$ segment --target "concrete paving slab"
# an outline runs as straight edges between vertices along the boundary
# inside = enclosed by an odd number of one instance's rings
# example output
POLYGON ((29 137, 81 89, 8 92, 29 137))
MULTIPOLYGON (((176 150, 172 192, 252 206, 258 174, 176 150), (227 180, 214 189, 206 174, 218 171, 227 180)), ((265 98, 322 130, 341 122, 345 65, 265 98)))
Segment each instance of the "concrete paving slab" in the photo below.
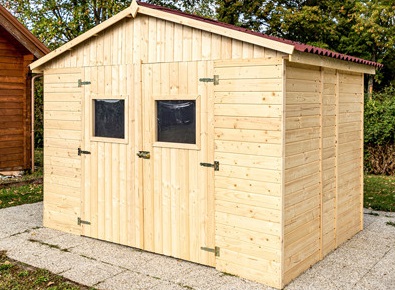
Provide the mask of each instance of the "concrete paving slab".
POLYGON ((125 271, 124 269, 87 258, 83 258, 78 264, 74 264, 72 268, 60 274, 71 280, 84 285, 88 286, 92 286, 97 285, 105 281, 110 278, 115 276, 125 271))
POLYGON ((152 277, 159 278, 165 281, 169 281, 174 283, 178 283, 183 276, 193 267, 197 272, 202 266, 185 261, 180 260, 164 256, 153 254, 154 258, 150 260, 145 263, 140 264, 136 270, 139 272, 152 277))
POLYGON ((157 285, 152 288, 149 289, 152 290, 188 290, 188 288, 184 286, 180 286, 180 285, 168 282, 161 282, 161 283, 157 285))
MULTIPOLYGON (((82 284, 108 290, 136 289, 173 290, 190 289, 197 290, 271 290, 272 288, 234 276, 224 274, 212 268, 124 246, 73 235, 42 227, 42 203, 0 210, 0 250, 6 250, 9 257, 36 267, 44 268, 82 284)), ((322 261, 313 266, 287 286, 285 290, 310 289, 318 290, 335 289, 350 289, 354 290, 367 289, 395 289, 395 227, 386 224, 390 221, 395 222, 395 213, 377 212, 378 216, 368 214, 371 210, 365 210, 364 220, 365 230, 330 254, 322 261)))
MULTIPOLYGON (((171 283, 164 282, 159 279, 154 278, 141 273, 137 273, 132 271, 127 270, 98 284, 94 286, 99 289, 113 289, 122 290, 147 289, 151 289, 159 285, 162 286, 162 284, 169 284, 171 283)), ((186 289, 180 288, 184 290, 186 289)))
POLYGON ((70 252, 77 254, 99 261, 113 265, 115 265, 126 269, 135 270, 142 264, 146 263, 154 257, 154 254, 147 255, 143 255, 143 251, 129 247, 124 246, 92 239, 86 238, 86 242, 78 246, 79 247, 70 248, 70 252))

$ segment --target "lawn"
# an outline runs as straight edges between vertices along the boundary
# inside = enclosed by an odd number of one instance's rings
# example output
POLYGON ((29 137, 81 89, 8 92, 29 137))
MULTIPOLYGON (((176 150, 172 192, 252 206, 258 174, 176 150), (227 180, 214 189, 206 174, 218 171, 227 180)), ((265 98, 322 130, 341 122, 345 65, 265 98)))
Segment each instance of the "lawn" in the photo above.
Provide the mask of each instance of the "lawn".
POLYGON ((38 202, 43 200, 43 187, 41 181, 43 174, 43 153, 42 149, 37 149, 35 153, 35 164, 36 170, 32 173, 26 173, 21 177, 12 178, 3 180, 0 181, 0 209, 13 206, 25 204, 38 202))
POLYGON ((395 212, 395 176, 387 176, 369 175, 365 175, 364 180, 364 207, 370 209, 382 211, 395 212))

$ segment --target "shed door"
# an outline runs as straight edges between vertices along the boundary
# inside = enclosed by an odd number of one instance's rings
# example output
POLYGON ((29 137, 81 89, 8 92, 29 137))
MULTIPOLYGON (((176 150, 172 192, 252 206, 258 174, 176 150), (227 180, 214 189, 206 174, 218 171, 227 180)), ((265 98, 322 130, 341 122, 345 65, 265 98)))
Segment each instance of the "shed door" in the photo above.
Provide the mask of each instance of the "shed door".
POLYGON ((143 144, 139 155, 143 164, 144 233, 144 249, 151 251, 207 265, 215 266, 215 254, 208 249, 214 249, 214 168, 202 166, 201 164, 208 166, 214 162, 213 123, 213 106, 212 83, 199 82, 199 78, 204 78, 212 75, 212 62, 205 62, 191 62, 144 64, 142 71, 142 96, 143 144))
POLYGON ((82 120, 83 140, 80 152, 83 166, 83 176, 82 181, 83 187, 81 211, 81 226, 83 235, 108 241, 136 247, 143 248, 143 221, 141 187, 141 165, 136 154, 141 138, 141 122, 135 113, 142 111, 134 104, 140 104, 140 94, 130 94, 129 90, 133 83, 132 77, 133 73, 131 66, 119 65, 115 66, 94 66, 86 68, 80 84, 83 90, 83 116, 82 120))

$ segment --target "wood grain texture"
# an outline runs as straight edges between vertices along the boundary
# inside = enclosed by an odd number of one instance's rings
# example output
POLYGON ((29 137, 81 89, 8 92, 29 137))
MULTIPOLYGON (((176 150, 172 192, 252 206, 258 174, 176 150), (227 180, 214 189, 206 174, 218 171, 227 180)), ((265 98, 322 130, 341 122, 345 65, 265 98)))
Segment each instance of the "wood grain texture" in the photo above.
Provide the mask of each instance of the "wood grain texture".
POLYGON ((31 96, 30 91, 31 79, 28 66, 33 60, 34 56, 30 53, 7 32, 0 28, 0 109, 0 142, 1 146, 0 155, 0 171, 5 170, 22 170, 31 168, 31 96))

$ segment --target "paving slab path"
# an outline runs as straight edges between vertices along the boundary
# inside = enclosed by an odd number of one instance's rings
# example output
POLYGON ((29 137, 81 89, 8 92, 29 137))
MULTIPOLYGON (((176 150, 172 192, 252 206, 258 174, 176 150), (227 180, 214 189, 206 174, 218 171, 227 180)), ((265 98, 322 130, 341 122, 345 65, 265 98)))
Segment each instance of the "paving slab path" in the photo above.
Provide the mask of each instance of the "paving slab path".
MULTIPOLYGON (((146 289, 161 290, 211 290, 271 290, 272 288, 237 277, 224 274, 212 268, 119 245, 73 235, 42 227, 42 203, 7 208, 0 210, 0 250, 6 250, 9 257, 33 266, 43 268, 79 283, 99 289, 118 290, 146 289)), ((303 289, 338 289, 379 290, 395 289, 395 227, 386 223, 395 221, 395 213, 376 212, 378 216, 372 215, 370 210, 365 210, 364 221, 365 229, 296 279, 284 289, 290 290, 303 289)))

